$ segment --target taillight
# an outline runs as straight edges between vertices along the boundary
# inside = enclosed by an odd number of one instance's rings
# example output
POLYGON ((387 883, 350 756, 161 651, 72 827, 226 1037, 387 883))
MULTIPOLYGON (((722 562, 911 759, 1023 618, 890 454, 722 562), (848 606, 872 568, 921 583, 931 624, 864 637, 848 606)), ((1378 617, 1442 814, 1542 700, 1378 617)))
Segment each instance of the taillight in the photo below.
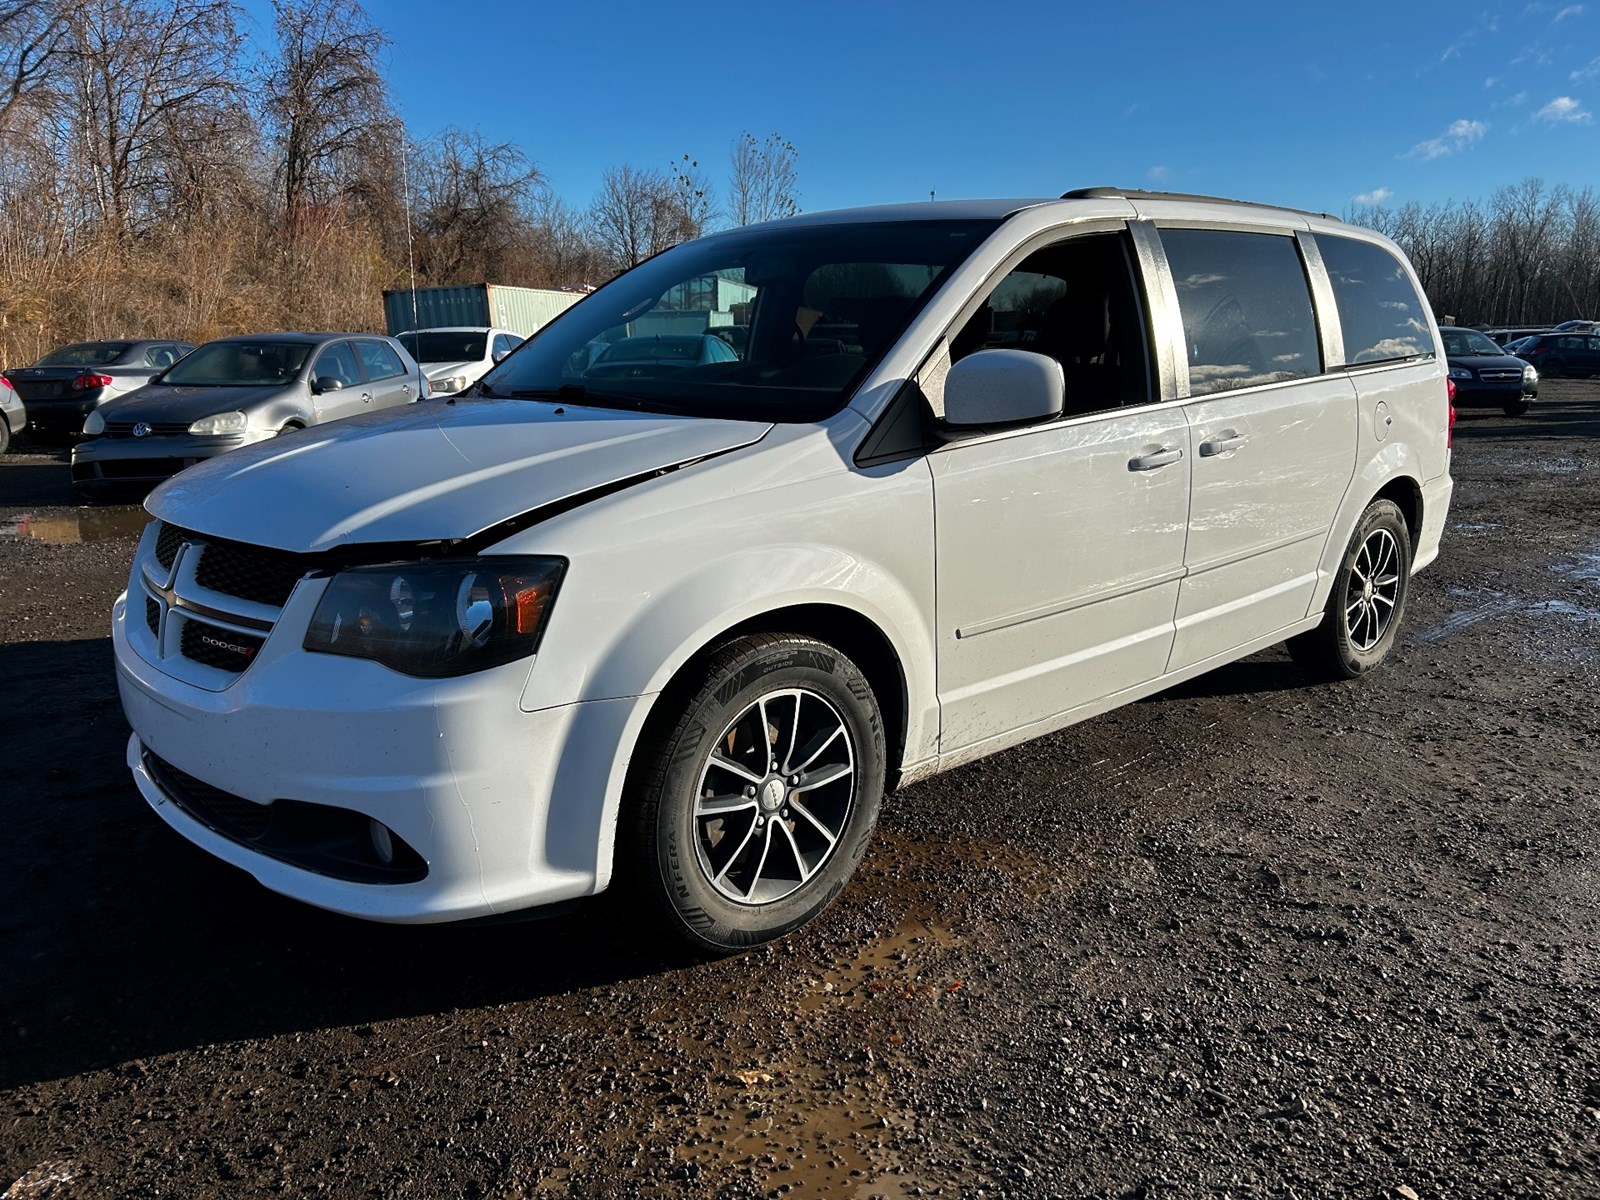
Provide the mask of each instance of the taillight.
POLYGON ((14 386, 9 379, 2 375, 0 375, 0 385, 7 389, 14 390, 14 386))
POLYGON ((1447 378, 1447 405, 1448 409, 1447 430, 1447 449, 1453 448, 1453 433, 1457 418, 1457 411, 1454 403, 1457 393, 1457 387, 1455 381, 1447 378))
POLYGON ((113 378, 106 375, 85 373, 74 377, 71 387, 76 391, 87 391, 95 388, 110 387, 113 383, 113 378))

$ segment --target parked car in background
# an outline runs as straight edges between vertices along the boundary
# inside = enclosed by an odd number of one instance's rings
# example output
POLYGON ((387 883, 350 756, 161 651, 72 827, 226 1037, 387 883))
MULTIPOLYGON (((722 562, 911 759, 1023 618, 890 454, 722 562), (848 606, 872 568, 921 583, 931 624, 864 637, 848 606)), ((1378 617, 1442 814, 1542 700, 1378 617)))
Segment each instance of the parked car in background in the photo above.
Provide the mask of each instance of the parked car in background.
POLYGON ((112 622, 118 686, 132 732, 126 762, 158 820, 281 893, 364 919, 423 923, 492 916, 625 887, 629 912, 719 953, 782 936, 825 909, 862 860, 886 790, 1061 729, 1282 641, 1312 674, 1347 679, 1379 667, 1396 641, 1413 573, 1436 558, 1451 496, 1447 369, 1417 276, 1390 240, 1330 217, 1209 199, 1092 189, 1055 199, 908 204, 768 222, 680 244, 626 272, 561 316, 475 386, 473 404, 432 403, 243 448, 159 488, 112 622), (743 359, 716 335, 640 336, 652 316, 701 330, 723 323, 717 309, 680 307, 707 280, 737 279, 751 321, 743 359))
POLYGON ((25 407, 8 379, 0 375, 0 453, 5 453, 10 447, 13 437, 25 428, 27 418, 25 407))
POLYGON ((80 431, 88 414, 101 403, 141 387, 196 347, 182 340, 93 340, 61 347, 28 366, 4 372, 27 409, 30 430, 47 435, 75 434, 80 431))
POLYGON ((446 395, 463 391, 514 350, 525 339, 512 331, 488 327, 445 327, 410 331, 396 335, 396 339, 423 368, 433 394, 446 395))
POLYGON ((1591 333, 1600 332, 1600 322, 1592 320, 1569 320, 1556 325, 1552 328, 1551 332, 1578 332, 1591 333))
POLYGON ((91 411, 72 456, 72 481, 81 495, 92 496, 115 484, 158 482, 201 460, 284 433, 362 413, 412 403, 425 394, 424 373, 397 341, 381 335, 287 333, 229 338, 205 344, 137 390, 91 411))
POLYGON ((1520 358, 1513 356, 1486 335, 1470 329, 1446 326, 1439 329, 1449 368, 1449 376, 1455 386, 1455 404, 1459 407, 1499 407, 1509 416, 1523 415, 1537 395, 1539 375, 1536 369, 1520 358))
POLYGON ((1507 347, 1509 342, 1519 340, 1542 333, 1550 332, 1550 326, 1512 326, 1508 327, 1492 327, 1481 331, 1503 347, 1507 347))
POLYGON ((595 358, 587 373, 590 378, 603 379, 642 373, 656 374, 664 370, 739 361, 739 353, 722 337, 714 335, 657 334, 625 337, 613 342, 595 358))
POLYGON ((1517 355, 1537 368, 1545 378, 1567 376, 1586 378, 1600 372, 1600 334, 1568 333, 1545 333, 1528 338, 1519 343, 1517 355))

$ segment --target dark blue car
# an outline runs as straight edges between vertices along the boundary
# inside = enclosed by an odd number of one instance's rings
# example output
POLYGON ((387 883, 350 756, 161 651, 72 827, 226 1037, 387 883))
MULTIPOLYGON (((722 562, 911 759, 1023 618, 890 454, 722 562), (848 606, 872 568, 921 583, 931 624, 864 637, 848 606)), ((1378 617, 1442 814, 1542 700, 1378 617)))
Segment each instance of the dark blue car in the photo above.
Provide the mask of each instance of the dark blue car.
POLYGON ((1522 359, 1509 354, 1498 344, 1482 333, 1469 329, 1443 326, 1440 330, 1449 369, 1449 375, 1456 387, 1455 404, 1459 407, 1500 407, 1509 417, 1524 414, 1537 395, 1538 372, 1522 359))

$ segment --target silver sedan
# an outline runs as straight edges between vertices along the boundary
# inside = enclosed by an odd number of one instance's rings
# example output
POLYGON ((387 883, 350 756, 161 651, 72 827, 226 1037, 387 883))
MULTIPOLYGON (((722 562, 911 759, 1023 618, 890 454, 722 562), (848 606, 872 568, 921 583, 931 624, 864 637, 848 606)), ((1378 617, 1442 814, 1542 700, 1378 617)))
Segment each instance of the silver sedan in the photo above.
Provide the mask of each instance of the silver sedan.
POLYGON ((135 391, 105 403, 90 414, 72 456, 72 482, 81 496, 94 496, 117 484, 154 484, 197 462, 265 438, 369 411, 411 403, 428 394, 422 370, 398 342, 385 336, 343 333, 255 335, 223 339, 203 345, 135 391))

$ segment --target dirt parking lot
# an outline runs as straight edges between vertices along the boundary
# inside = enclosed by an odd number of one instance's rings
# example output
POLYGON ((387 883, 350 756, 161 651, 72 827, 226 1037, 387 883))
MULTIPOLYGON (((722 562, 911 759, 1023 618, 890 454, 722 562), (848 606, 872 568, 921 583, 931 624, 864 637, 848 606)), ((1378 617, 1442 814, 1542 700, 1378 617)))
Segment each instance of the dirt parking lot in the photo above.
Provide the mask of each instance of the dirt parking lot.
POLYGON ((722 962, 698 962, 644 937, 623 905, 604 901, 563 919, 491 927, 408 929, 359 924, 281 900, 178 838, 147 810, 129 781, 106 626, 141 520, 136 508, 73 508, 60 451, 0 458, 0 1180, 6 1197, 293 1195, 456 1197, 612 1196, 1597 1197, 1600 1180, 1600 382, 1554 381, 1527 418, 1465 414, 1455 440, 1457 491, 1439 562, 1418 577, 1396 655, 1375 678, 1313 687, 1281 650, 891 797, 862 871, 830 915, 785 943, 722 962))

